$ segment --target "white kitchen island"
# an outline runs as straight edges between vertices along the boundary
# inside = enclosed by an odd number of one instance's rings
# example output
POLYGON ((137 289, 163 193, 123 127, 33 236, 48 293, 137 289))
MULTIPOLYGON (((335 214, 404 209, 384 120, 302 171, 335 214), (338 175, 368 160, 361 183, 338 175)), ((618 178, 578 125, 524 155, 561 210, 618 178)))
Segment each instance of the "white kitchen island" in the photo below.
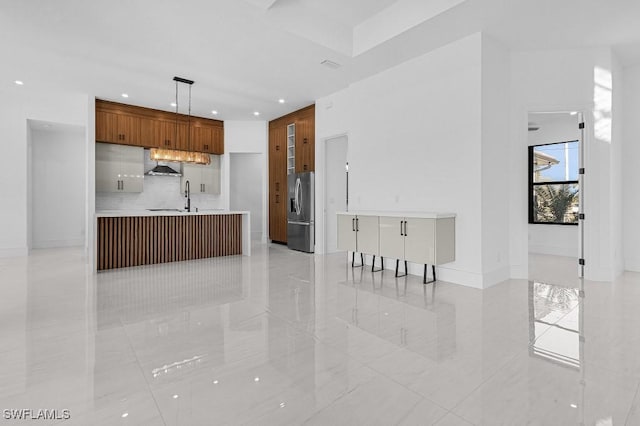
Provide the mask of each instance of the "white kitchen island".
POLYGON ((94 222, 96 239, 95 246, 95 264, 97 270, 102 270, 126 267, 241 254, 249 256, 251 252, 250 235, 250 213, 246 211, 226 211, 218 210, 191 212, 172 210, 97 211, 94 222))

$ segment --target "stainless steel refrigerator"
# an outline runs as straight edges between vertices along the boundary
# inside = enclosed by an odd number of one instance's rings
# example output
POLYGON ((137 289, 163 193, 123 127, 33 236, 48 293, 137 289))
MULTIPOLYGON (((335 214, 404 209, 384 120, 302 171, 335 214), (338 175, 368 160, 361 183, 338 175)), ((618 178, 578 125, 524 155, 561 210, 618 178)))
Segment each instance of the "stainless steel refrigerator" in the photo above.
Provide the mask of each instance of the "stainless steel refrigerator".
POLYGON ((288 175, 288 215, 287 236, 288 248, 311 253, 314 251, 315 237, 315 224, 314 220, 315 208, 314 198, 315 194, 314 181, 314 172, 307 172, 303 173, 295 173, 288 175))

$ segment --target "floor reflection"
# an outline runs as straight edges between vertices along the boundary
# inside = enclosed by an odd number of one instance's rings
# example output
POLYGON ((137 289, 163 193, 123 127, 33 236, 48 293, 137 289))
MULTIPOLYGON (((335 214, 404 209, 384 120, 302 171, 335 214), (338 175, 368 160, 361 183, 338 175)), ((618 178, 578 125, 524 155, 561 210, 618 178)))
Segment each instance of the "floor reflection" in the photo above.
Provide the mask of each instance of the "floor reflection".
POLYGON ((529 290, 530 341, 534 343, 530 347, 530 354, 572 368, 579 368, 581 363, 580 315, 581 311, 580 302, 580 289, 549 284, 533 281, 529 281, 529 290))

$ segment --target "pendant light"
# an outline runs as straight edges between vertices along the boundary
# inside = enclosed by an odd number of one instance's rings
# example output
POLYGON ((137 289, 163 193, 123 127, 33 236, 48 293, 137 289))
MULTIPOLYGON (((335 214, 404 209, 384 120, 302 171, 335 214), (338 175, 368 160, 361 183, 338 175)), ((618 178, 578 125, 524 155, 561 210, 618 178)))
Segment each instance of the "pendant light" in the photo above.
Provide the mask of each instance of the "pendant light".
POLYGON ((188 85, 189 89, 188 121, 187 136, 187 151, 155 148, 150 149, 150 156, 151 160, 160 161, 181 162, 207 165, 211 162, 209 154, 205 153, 195 152, 191 144, 191 87, 195 81, 175 76, 174 78, 176 90, 175 101, 175 141, 178 142, 178 126, 179 122, 178 89, 180 83, 188 85))

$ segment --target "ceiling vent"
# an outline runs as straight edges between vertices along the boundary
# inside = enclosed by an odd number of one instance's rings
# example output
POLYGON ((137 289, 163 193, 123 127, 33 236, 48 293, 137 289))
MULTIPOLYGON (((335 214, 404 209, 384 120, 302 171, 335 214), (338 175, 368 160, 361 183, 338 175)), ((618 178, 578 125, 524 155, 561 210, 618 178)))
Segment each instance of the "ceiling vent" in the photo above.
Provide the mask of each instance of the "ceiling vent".
POLYGON ((327 59, 326 59, 321 62, 321 65, 323 65, 329 68, 333 69, 337 69, 341 67, 341 65, 337 63, 327 59))

